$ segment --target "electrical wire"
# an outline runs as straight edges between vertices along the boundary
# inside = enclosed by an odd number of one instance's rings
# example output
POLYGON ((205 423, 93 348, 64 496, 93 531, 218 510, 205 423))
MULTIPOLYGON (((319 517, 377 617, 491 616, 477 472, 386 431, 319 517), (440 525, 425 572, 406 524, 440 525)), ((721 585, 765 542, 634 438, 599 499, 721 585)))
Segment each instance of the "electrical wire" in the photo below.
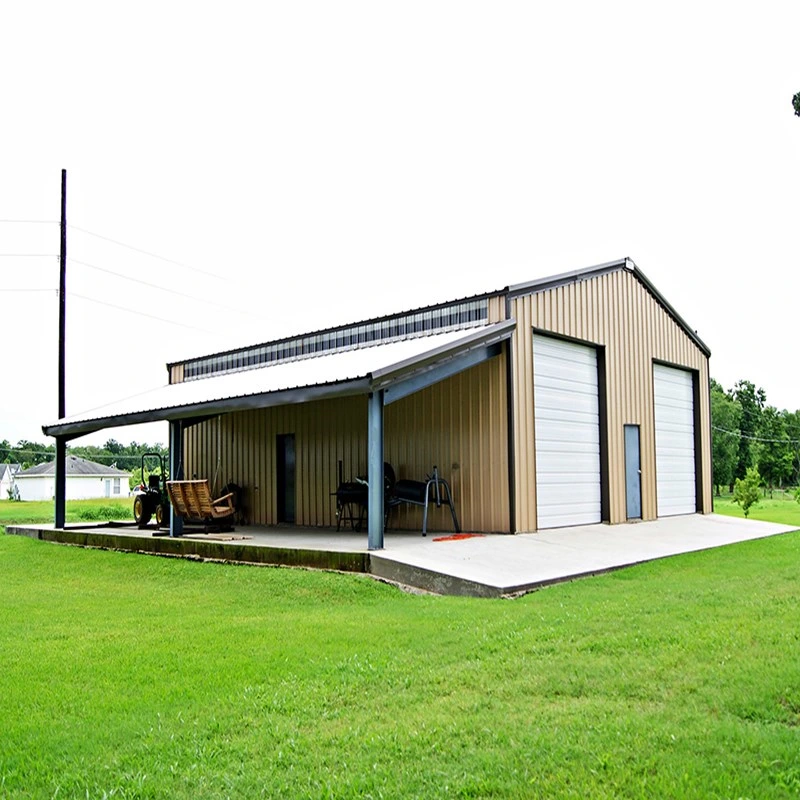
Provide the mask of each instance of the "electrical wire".
POLYGON ((61 224, 55 220, 37 220, 15 219, 0 219, 0 223, 30 224, 61 224))
POLYGON ((194 326, 189 325, 131 309, 113 304, 70 291, 68 296, 77 297, 94 303, 148 318, 176 326, 204 333, 214 335, 212 331, 194 326))
POLYGON ((268 319, 262 315, 258 315, 243 309, 236 308, 222 304, 194 295, 176 290, 113 270, 76 259, 68 258, 69 262, 93 269, 134 283, 141 286, 147 286, 168 293, 220 308, 238 314, 245 314, 263 320, 268 319))
POLYGON ((186 264, 134 246, 109 237, 98 234, 80 227, 69 224, 68 227, 74 230, 117 245, 156 259, 169 263, 224 281, 229 279, 221 275, 186 264))
POLYGON ((717 426, 711 425, 712 429, 716 431, 748 440, 752 441, 768 443, 800 444, 800 439, 792 439, 788 438, 784 439, 773 439, 753 436, 742 434, 741 431, 731 431, 717 426))
MULTIPOLYGON (((41 456, 50 459, 54 459, 56 454, 52 451, 39 451, 11 446, 8 448, 9 452, 9 456, 17 457, 18 455, 31 456, 41 456)), ((138 462, 141 458, 141 454, 128 455, 124 454, 118 454, 120 455, 96 453, 91 455, 90 460, 104 459, 113 461, 128 460, 135 460, 138 462)), ((68 447, 67 455, 73 450, 68 447)), ((86 459, 90 456, 84 456, 86 459)), ((83 449, 82 447, 77 449, 83 449)))

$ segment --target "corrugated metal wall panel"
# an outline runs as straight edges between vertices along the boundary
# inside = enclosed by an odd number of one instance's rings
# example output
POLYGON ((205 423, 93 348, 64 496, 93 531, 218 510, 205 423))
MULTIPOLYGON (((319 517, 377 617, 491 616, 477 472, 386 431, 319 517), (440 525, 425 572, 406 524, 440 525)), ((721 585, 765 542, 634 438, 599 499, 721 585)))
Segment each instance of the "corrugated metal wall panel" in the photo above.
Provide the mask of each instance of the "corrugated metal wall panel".
MULTIPOLYGON (((345 481, 367 473, 367 398, 349 398, 235 413, 205 421, 186 430, 186 477, 208 478, 217 492, 230 480, 245 487, 249 520, 254 524, 275 524, 277 516, 276 479, 276 438, 278 434, 295 433, 297 482, 296 521, 299 526, 336 526, 334 492, 338 483, 338 460, 342 460, 345 481)), ((385 456, 400 478, 422 479, 436 464, 450 484, 463 530, 509 531, 505 354, 388 406, 385 413, 385 456)), ((394 511, 389 525, 394 528, 421 529, 422 509, 406 506, 394 511)), ((429 529, 451 530, 452 524, 447 509, 430 509, 429 529)))
MULTIPOLYGON (((387 407, 385 415, 385 457, 393 466, 398 478, 422 479, 436 465, 451 487, 463 530, 490 531, 509 531, 505 356, 500 356, 387 407)), ((392 513, 389 526, 402 529, 417 529, 421 527, 421 508, 402 506, 392 513)), ((433 529, 448 530, 452 527, 448 509, 430 509, 429 524, 433 529)))
POLYGON ((624 424, 639 424, 641 433, 642 485, 642 512, 644 520, 656 517, 656 492, 652 370, 653 360, 697 370, 701 396, 700 408, 702 476, 701 504, 703 513, 711 512, 710 427, 708 397, 708 359, 659 303, 628 270, 619 271, 512 300, 511 315, 519 321, 512 343, 512 369, 515 397, 513 406, 516 486, 516 527, 518 531, 536 530, 535 449, 533 430, 532 332, 536 328, 605 347, 609 462, 609 514, 611 522, 624 522, 626 518, 624 460, 624 424))
POLYGON ((505 295, 493 296, 488 299, 488 323, 494 323, 504 321, 506 317, 505 295))

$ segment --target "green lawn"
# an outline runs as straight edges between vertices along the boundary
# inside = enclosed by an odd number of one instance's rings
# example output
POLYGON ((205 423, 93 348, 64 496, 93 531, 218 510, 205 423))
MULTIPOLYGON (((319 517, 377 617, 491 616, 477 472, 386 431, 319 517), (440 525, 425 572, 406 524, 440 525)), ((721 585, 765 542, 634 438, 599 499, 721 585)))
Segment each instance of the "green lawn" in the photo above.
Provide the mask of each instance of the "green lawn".
MULTIPOLYGON (((751 507, 749 513, 749 518, 792 525, 796 525, 800 529, 800 503, 797 502, 793 493, 783 492, 775 490, 772 498, 762 496, 758 503, 751 507)), ((740 506, 734 503, 731 494, 725 494, 720 497, 714 497, 714 512, 744 518, 744 514, 740 506)))
POLYGON ((362 576, 202 563, 73 548, 0 534, 0 797, 245 798, 561 798, 797 798, 800 790, 800 539, 798 533, 682 556, 545 589, 512 602, 410 595, 362 576))
MULTIPOLYGON (((133 521, 133 498, 100 498, 89 500, 67 500, 67 522, 91 521, 112 519, 133 521)), ((15 524, 50 523, 54 522, 54 501, 38 501, 16 502, 0 499, 0 526, 15 524)))

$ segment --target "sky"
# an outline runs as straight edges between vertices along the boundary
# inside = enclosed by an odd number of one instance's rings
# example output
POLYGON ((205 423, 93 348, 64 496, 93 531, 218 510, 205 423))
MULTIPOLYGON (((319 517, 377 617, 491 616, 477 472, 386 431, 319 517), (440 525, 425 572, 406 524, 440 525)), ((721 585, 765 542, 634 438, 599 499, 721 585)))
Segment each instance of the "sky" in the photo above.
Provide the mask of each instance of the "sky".
MULTIPOLYGON (((745 378, 766 389, 768 403, 791 410, 800 408, 797 368, 800 199, 800 117, 794 116, 790 99, 800 88, 800 4, 793 2, 478 2, 240 2, 40 3, 7 3, 0 35, 0 319, 0 439, 49 442, 40 429, 57 415, 58 260, 61 169, 68 172, 67 414, 77 413, 167 383, 166 362, 505 287, 512 284, 629 256, 711 349, 711 374, 727 388, 745 378)), ((94 433, 74 443, 166 441, 166 423, 94 433)))

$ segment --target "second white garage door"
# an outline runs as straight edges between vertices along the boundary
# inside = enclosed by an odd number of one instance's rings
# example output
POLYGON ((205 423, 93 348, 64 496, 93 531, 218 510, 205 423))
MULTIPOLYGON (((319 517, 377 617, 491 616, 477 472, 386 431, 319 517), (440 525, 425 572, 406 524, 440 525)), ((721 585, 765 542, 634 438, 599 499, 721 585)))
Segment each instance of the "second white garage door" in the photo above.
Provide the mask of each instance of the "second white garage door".
POLYGON ((653 364, 655 410, 656 464, 657 490, 657 513, 658 517, 696 513, 696 492, 693 377, 691 372, 658 364, 653 364))
POLYGON ((534 387, 537 525, 538 529, 597 523, 601 521, 600 432, 599 415, 597 354, 595 348, 534 334, 534 387))

